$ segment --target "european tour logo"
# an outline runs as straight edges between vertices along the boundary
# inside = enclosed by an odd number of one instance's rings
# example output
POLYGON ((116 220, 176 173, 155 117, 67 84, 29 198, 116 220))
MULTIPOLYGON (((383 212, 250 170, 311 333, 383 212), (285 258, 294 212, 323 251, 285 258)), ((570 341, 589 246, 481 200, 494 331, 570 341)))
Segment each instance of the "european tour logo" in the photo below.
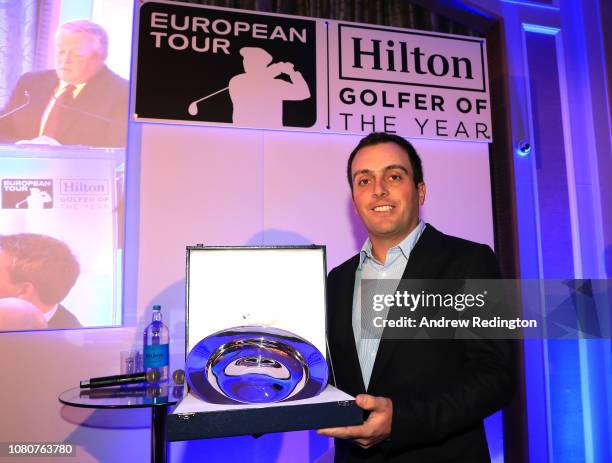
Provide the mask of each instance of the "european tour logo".
POLYGON ((49 209, 53 208, 53 179, 2 179, 2 209, 49 209))
POLYGON ((311 20, 198 7, 151 2, 143 5, 140 10, 138 73, 135 111, 138 118, 225 123, 243 127, 265 128, 310 127, 315 124, 317 115, 316 98, 316 20, 311 20))

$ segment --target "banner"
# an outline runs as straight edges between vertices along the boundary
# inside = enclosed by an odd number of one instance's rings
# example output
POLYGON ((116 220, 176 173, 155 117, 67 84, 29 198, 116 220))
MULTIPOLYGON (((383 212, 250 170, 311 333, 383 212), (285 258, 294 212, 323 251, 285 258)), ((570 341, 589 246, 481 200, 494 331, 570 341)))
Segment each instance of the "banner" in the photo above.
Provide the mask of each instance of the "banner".
POLYGON ((132 80, 136 97, 133 104, 134 120, 252 128, 359 134, 382 131, 418 138, 434 138, 491 142, 490 105, 486 64, 486 44, 484 39, 360 24, 155 1, 148 1, 139 8, 136 75, 132 80))

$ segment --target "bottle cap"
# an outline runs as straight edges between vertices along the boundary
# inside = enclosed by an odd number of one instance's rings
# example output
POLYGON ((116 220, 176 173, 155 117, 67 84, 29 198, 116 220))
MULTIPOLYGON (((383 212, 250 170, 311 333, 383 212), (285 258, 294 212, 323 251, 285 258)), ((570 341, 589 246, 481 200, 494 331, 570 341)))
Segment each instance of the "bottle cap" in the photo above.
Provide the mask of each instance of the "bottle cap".
POLYGON ((159 311, 161 310, 161 306, 159 305, 154 305, 153 308, 154 311, 159 311))

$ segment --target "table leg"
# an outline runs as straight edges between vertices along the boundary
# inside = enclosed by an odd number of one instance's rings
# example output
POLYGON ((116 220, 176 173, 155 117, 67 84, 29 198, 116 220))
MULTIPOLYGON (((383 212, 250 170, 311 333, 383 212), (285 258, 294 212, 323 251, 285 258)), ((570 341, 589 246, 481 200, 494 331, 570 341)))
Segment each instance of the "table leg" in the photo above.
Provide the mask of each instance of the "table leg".
POLYGON ((166 463, 167 456, 166 441, 166 432, 165 430, 168 407, 164 405, 152 407, 151 442, 151 463, 166 463))

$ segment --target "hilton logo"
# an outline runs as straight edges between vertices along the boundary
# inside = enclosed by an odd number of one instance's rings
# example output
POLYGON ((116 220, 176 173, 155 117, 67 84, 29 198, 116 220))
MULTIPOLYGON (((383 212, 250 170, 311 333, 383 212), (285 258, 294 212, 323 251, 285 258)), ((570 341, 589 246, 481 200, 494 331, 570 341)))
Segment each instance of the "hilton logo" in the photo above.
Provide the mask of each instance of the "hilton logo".
POLYGON ((484 48, 484 40, 475 38, 451 36, 440 34, 345 24, 339 24, 338 29, 340 44, 340 62, 339 75, 340 79, 393 84, 411 85, 434 88, 441 88, 481 92, 485 91, 484 48))
POLYGON ((60 182, 60 193, 63 195, 85 195, 89 194, 93 195, 102 194, 108 194, 108 183, 104 180, 80 179, 62 179, 60 182))
POLYGON ((370 40, 368 45, 364 46, 360 37, 352 37, 353 43, 354 60, 353 68, 365 68, 361 58, 371 57, 371 70, 383 70, 383 64, 387 71, 395 71, 404 73, 429 74, 439 77, 448 76, 450 72, 453 78, 473 79, 472 64, 468 58, 464 57, 451 56, 450 59, 441 54, 432 54, 428 56, 422 52, 420 47, 409 48, 408 43, 401 41, 397 44, 392 40, 387 40, 384 54, 381 50, 381 40, 370 40))
POLYGON ((49 209, 53 208, 53 179, 2 179, 2 209, 49 209))

